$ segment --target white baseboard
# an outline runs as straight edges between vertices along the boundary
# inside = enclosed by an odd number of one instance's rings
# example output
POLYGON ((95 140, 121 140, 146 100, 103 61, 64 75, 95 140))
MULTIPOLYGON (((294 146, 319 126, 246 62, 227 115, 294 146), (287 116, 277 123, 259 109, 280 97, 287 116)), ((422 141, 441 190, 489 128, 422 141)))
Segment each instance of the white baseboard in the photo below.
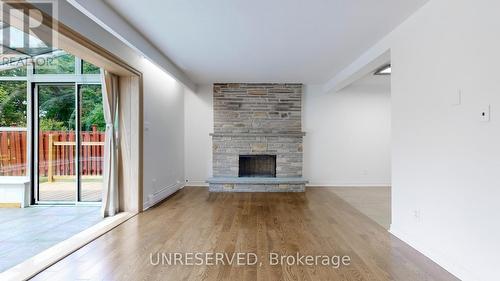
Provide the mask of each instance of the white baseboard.
POLYGON ((410 246, 430 259, 450 273, 458 278, 463 281, 471 281, 486 280, 484 279, 480 279, 477 274, 472 274, 470 270, 467 269, 463 266, 454 261, 454 259, 448 255, 419 241, 410 237, 412 236, 402 231, 396 229, 391 225, 389 232, 410 246))
POLYGON ((311 187, 391 187, 391 183, 325 183, 311 182, 306 185, 306 186, 311 187))
POLYGON ((166 198, 178 190, 184 187, 185 184, 181 182, 181 183, 174 184, 161 189, 161 190, 155 193, 145 201, 143 205, 143 209, 144 211, 152 207, 166 198))

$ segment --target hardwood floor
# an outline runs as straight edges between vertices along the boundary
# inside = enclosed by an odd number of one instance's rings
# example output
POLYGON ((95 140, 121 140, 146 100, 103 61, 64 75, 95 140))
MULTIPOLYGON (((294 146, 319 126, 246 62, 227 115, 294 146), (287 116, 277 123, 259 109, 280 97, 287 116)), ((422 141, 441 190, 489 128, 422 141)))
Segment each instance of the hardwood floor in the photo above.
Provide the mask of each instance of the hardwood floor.
POLYGON ((330 190, 353 207, 379 224, 386 229, 390 229, 391 217, 391 187, 332 187, 327 190, 330 190))
POLYGON ((305 193, 208 193, 206 188, 186 187, 158 206, 138 215, 79 250, 35 277, 34 280, 238 280, 394 280, 410 281, 425 280, 458 280, 434 263, 390 234, 382 227, 352 207, 329 189, 311 188, 305 193), (160 253, 213 252, 255 252, 263 264, 250 266, 224 265, 213 266, 179 265, 151 265, 150 254, 160 253), (272 266, 268 264, 269 252, 292 254, 341 256, 346 255, 352 259, 350 265, 337 268, 331 266, 283 265, 272 266))

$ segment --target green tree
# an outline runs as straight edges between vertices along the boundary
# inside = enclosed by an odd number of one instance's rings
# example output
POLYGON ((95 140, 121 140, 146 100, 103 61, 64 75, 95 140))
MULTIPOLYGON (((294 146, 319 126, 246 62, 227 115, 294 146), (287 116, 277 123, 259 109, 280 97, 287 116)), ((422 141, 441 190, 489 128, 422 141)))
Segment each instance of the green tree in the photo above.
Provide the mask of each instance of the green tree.
POLYGON ((50 118, 41 118, 39 122, 39 126, 41 131, 66 131, 68 130, 64 123, 65 122, 55 120, 50 118))
MULTIPOLYGON (((76 121, 75 94, 73 86, 39 86, 39 105, 40 127, 43 130, 74 130, 76 121), (43 123, 45 127, 42 127, 42 121, 43 123)), ((92 131, 92 127, 95 125, 98 131, 105 131, 105 122, 103 112, 101 85, 82 85, 80 89, 81 98, 80 102, 81 106, 81 118, 80 122, 82 131, 92 131)))
MULTIPOLYGON (((38 104, 39 124, 41 130, 75 130, 76 115, 75 94, 75 90, 74 86, 64 86, 40 85, 38 88, 38 104)), ((27 83, 24 81, 0 81, 0 126, 9 127, 26 127, 27 94, 27 83)), ((94 126, 100 131, 105 131, 105 125, 102 102, 101 85, 82 85, 80 89, 81 99, 81 126, 83 131, 91 131, 94 126)), ((39 74, 55 74, 74 73, 75 64, 74 63, 75 57, 69 54, 64 54, 52 59, 51 64, 44 68, 43 65, 35 66, 35 72, 39 74)), ((0 76, 4 75, 9 76, 19 76, 26 75, 26 67, 4 71, 0 71, 0 76)), ((100 73, 100 68, 84 61, 83 66, 84 73, 100 73)))
POLYGON ((26 118, 27 102, 26 98, 27 94, 26 82, 20 81, 0 81, 0 127, 26 127, 26 118))
POLYGON ((81 103, 82 107, 81 111, 81 125, 83 131, 91 131, 93 126, 96 126, 98 131, 105 131, 105 123, 103 111, 102 94, 100 85, 83 85, 81 88, 81 95, 82 93, 81 103))
POLYGON ((82 73, 85 74, 100 74, 100 68, 88 62, 84 61, 82 61, 82 73))
POLYGON ((45 59, 40 59, 36 61, 35 68, 35 74, 70 74, 75 73, 75 57, 70 54, 64 54, 56 57, 49 57, 45 59))
POLYGON ((0 71, 0 77, 6 77, 8 76, 13 77, 26 76, 27 73, 25 65, 24 66, 11 69, 9 69, 0 71))
POLYGON ((38 108, 40 122, 46 122, 46 124, 61 124, 58 122, 61 122, 66 130, 75 130, 76 111, 74 86, 59 86, 45 85, 38 87, 38 98, 39 110, 38 108), (45 119, 50 119, 53 121, 41 121, 45 119))

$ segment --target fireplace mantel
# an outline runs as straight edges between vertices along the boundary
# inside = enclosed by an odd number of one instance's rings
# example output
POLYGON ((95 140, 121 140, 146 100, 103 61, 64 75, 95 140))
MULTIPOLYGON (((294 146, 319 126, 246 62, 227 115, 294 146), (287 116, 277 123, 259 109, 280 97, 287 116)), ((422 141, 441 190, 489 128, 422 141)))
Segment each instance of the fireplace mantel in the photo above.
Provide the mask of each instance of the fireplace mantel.
POLYGON ((209 135, 213 137, 266 137, 304 137, 306 134, 306 132, 294 132, 276 133, 272 132, 268 133, 264 133, 238 132, 221 132, 217 133, 210 133, 209 135))

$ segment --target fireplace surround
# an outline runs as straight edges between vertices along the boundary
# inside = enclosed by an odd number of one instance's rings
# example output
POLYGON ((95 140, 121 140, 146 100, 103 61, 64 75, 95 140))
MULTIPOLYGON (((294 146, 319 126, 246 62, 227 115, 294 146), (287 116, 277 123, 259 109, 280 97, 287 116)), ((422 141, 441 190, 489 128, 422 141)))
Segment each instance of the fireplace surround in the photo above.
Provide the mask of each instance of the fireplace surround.
POLYGON ((214 132, 210 134, 212 138, 213 148, 213 177, 207 180, 210 192, 304 192, 307 181, 302 176, 303 154, 303 138, 305 134, 302 130, 301 122, 302 98, 302 84, 250 83, 218 83, 213 85, 214 132))

